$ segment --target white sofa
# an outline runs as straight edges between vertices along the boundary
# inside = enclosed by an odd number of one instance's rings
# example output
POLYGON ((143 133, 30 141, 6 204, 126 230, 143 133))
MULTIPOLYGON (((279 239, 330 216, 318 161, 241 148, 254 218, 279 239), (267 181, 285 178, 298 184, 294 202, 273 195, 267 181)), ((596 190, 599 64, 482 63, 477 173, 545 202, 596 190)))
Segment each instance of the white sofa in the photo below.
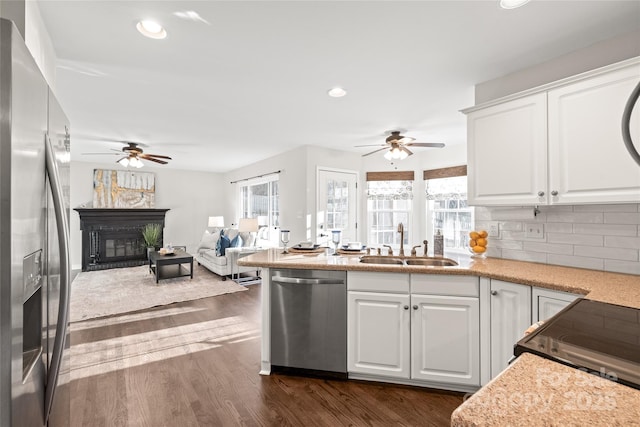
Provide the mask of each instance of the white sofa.
MULTIPOLYGON (((225 252, 224 256, 220 253, 221 249, 218 244, 220 239, 220 230, 213 233, 205 231, 198 247, 194 258, 198 263, 226 280, 227 276, 247 272, 256 272, 256 267, 240 267, 231 262, 231 257, 225 252)), ((256 243, 261 243, 260 239, 256 239, 256 233, 239 233, 237 229, 228 228, 224 228, 221 230, 231 242, 239 235, 241 240, 240 246, 233 246, 249 249, 256 246, 256 243)))

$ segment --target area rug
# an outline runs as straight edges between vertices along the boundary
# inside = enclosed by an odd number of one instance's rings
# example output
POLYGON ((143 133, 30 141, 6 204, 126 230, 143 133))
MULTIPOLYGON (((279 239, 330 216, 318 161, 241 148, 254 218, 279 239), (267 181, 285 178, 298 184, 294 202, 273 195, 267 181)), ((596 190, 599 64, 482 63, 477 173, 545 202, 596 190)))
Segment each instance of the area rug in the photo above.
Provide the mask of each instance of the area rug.
POLYGON ((223 281, 220 277, 194 262, 194 276, 192 280, 188 276, 161 280, 156 284, 154 275, 149 272, 148 266, 112 269, 107 270, 79 273, 72 283, 71 288, 70 313, 70 321, 75 322, 134 311, 178 302, 187 301, 246 290, 247 289, 231 280, 223 281))

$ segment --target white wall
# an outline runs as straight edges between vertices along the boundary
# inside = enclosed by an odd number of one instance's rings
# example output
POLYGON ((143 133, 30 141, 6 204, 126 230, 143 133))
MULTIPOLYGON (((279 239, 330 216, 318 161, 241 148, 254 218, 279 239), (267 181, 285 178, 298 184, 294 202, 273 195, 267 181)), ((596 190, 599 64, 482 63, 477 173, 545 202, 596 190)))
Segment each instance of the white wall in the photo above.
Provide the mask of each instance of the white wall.
POLYGON ((598 68, 640 55, 640 31, 637 31, 603 41, 523 70, 518 71, 496 79, 476 84, 475 89, 475 103, 478 104, 510 94, 515 93, 587 71, 598 68))
POLYGON ((25 5, 25 42, 50 87, 51 87, 56 94, 55 86, 56 66, 57 57, 47 30, 42 20, 40 12, 36 1, 27 1, 25 5))
MULTIPOLYGON (((169 208, 165 218, 164 241, 176 245, 187 245, 187 251, 195 251, 203 233, 207 226, 208 217, 216 215, 220 208, 225 202, 224 182, 221 174, 170 169, 144 167, 141 171, 155 173, 156 197, 156 208, 163 209, 169 208)), ((93 169, 109 169, 108 165, 83 162, 71 162, 71 186, 70 205, 72 209, 80 206, 91 207, 93 196, 93 169)), ((79 214, 72 210, 70 224, 72 269, 81 269, 81 232, 79 226, 79 214)), ((114 164, 113 169, 120 168, 114 164)))

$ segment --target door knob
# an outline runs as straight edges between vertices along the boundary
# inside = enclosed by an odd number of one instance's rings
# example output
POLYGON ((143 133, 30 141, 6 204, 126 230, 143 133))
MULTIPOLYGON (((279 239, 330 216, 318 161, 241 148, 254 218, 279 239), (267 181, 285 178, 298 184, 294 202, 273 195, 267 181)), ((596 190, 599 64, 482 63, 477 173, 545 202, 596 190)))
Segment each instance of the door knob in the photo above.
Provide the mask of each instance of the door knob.
POLYGON ((493 290, 489 293, 494 296, 498 294, 498 291, 494 290, 493 290))

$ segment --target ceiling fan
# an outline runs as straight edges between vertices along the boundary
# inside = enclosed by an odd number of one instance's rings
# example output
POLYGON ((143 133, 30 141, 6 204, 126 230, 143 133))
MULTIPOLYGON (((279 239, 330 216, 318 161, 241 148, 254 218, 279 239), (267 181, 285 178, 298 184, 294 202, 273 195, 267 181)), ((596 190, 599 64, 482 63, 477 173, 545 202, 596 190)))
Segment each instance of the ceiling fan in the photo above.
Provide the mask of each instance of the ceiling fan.
POLYGON ((116 161, 123 166, 130 166, 139 168, 143 166, 142 160, 146 160, 158 163, 163 165, 169 163, 165 160, 172 160, 172 158, 168 156, 144 153, 143 149, 139 146, 145 145, 143 144, 127 141, 119 141, 119 142, 126 144, 121 150, 111 149, 117 153, 83 153, 87 154, 123 155, 125 156, 116 161))
POLYGON ((416 140, 410 137, 406 137, 400 134, 400 131, 390 131, 391 135, 387 137, 384 144, 359 145, 355 147, 383 146, 381 148, 363 155, 363 157, 385 150, 388 150, 383 156, 388 160, 402 160, 414 153, 406 147, 426 147, 441 148, 446 145, 443 143, 431 143, 413 142, 416 140))

